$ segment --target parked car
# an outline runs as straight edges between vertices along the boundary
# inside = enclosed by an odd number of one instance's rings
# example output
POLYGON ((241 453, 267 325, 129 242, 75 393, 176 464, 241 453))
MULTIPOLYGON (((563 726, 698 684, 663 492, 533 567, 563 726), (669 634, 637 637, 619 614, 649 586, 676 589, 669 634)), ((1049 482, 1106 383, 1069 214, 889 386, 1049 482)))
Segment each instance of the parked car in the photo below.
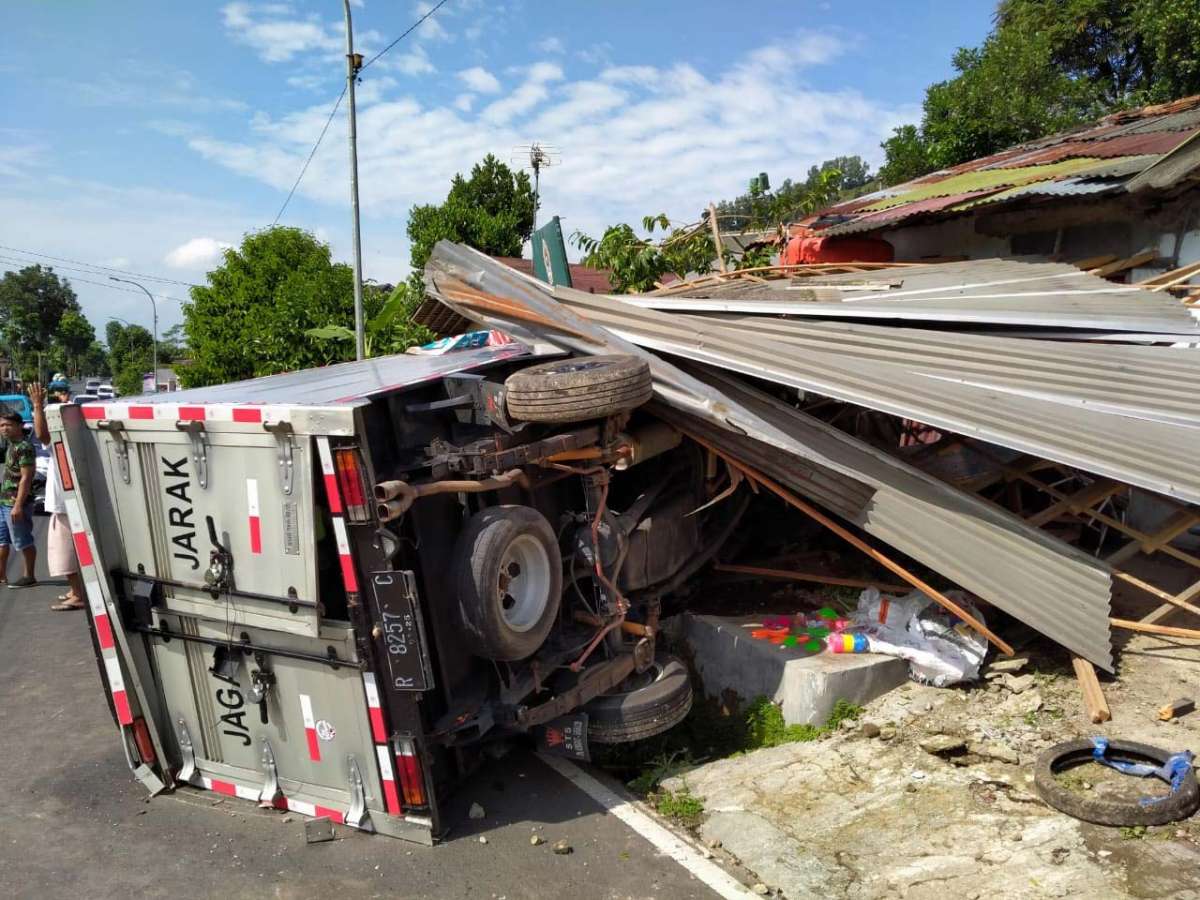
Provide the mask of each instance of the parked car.
POLYGON ((71 400, 72 403, 81 404, 93 402, 97 401, 99 399, 97 395, 93 393, 81 393, 75 395, 71 400))
POLYGON ((100 665, 135 776, 154 792, 177 781, 425 843, 443 831, 445 795, 473 768, 489 741, 530 733, 548 750, 586 758, 591 744, 615 744, 654 736, 683 720, 693 701, 686 667, 657 644, 661 603, 720 550, 746 509, 750 494, 719 474, 704 450, 642 407, 652 394, 649 367, 635 357, 540 358, 518 343, 430 356, 404 355, 294 373, 233 385, 144 397, 135 405, 51 409, 51 429, 69 457, 67 497, 80 510, 100 665))
POLYGON ((102 383, 101 379, 95 378, 90 378, 85 381, 84 389, 84 393, 94 394, 98 393, 98 390, 102 383))
POLYGON ((29 398, 22 394, 6 394, 0 396, 0 413, 6 414, 12 412, 20 414, 27 431, 32 426, 32 404, 29 398))
POLYGON ((101 384, 96 390, 96 396, 100 399, 114 399, 116 395, 113 386, 110 384, 101 384))

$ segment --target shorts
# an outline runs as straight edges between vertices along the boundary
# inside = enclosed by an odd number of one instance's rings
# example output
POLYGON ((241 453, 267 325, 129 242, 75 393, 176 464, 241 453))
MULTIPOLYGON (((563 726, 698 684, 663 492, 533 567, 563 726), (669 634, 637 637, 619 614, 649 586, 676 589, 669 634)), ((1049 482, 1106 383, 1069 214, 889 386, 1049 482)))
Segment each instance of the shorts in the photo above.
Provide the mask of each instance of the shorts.
POLYGON ((64 512, 50 515, 47 536, 47 563, 50 577, 64 577, 77 573, 79 568, 68 517, 64 512))
POLYGON ((12 506, 0 505, 0 546, 12 546, 19 550, 23 550, 35 544, 32 525, 32 503, 26 503, 24 511, 24 516, 19 520, 13 520, 11 516, 12 506))

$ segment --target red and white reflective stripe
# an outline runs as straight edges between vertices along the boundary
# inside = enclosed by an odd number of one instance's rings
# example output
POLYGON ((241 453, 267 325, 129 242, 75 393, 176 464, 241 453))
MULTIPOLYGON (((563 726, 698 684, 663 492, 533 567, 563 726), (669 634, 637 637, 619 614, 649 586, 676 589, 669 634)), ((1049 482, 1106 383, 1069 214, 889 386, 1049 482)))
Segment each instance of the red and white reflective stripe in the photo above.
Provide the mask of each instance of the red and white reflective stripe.
POLYGON ((374 674, 370 672, 363 672, 363 678, 372 732, 373 741, 378 744, 383 744, 387 742, 387 736, 379 694, 374 674))
POLYGON ((320 805, 285 797, 286 806, 287 810, 312 817, 324 816, 339 824, 345 824, 345 817, 343 812, 320 805))
POLYGON ((299 695, 310 760, 321 761, 319 741, 316 729, 311 700, 310 696, 305 694, 299 695))
POLYGON ((109 617, 98 582, 85 576, 84 581, 86 598, 92 613, 94 623, 98 641, 102 650, 109 650, 114 648, 114 638, 109 617))
POLYGON ((257 424, 266 421, 271 411, 269 407, 258 405, 193 404, 157 403, 150 404, 122 403, 105 404, 89 403, 81 407, 85 420, 96 421, 107 419, 121 421, 197 421, 246 423, 257 424))
POLYGON ((331 513, 340 516, 343 512, 343 507, 338 486, 328 438, 318 437, 317 442, 318 452, 331 513))
POLYGON ((370 672, 363 672, 363 679, 373 740, 376 746, 376 753, 379 764, 380 777, 384 792, 385 810, 391 815, 400 815, 402 811, 399 792, 387 742, 387 732, 380 700, 380 696, 374 674, 370 672))
POLYGON ((351 555, 346 527, 343 519, 339 516, 333 518, 333 523, 340 563, 345 587, 348 592, 355 593, 359 590, 353 559, 351 555))
POLYGON ((381 781, 384 792, 385 807, 389 815, 401 815, 399 792, 393 768, 389 756, 389 748, 385 745, 376 745, 376 752, 379 764, 381 781))
POLYGON ((77 498, 69 497, 66 504, 68 519, 79 564, 81 569, 93 566, 94 560, 87 534, 85 533, 77 498))
POLYGON ((110 691, 112 695, 118 721, 123 727, 132 724, 133 718, 119 662, 115 655, 105 655, 103 658, 110 691))
MULTIPOLYGON (((339 824, 345 824, 345 813, 336 809, 292 798, 280 797, 273 802, 275 807, 311 817, 324 816, 339 824)), ((234 782, 201 775, 200 780, 202 788, 223 795, 256 802, 260 801, 261 789, 238 784, 234 782)))
POLYGON ((220 779, 215 779, 205 776, 201 776, 201 780, 205 788, 214 792, 228 796, 232 796, 247 800, 258 801, 261 795, 261 790, 249 787, 220 779))
POLYGON ((259 504, 258 483, 257 479, 247 479, 247 496, 249 539, 251 554, 261 555, 262 551, 261 521, 259 504))

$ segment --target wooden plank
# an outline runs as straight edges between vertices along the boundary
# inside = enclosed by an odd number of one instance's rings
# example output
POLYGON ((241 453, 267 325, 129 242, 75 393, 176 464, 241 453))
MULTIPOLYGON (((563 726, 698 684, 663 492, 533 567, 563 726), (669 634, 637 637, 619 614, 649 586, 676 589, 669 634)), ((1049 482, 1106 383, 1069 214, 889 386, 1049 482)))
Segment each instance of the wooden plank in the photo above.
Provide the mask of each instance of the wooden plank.
POLYGON ((1128 257, 1089 270, 1089 274, 1095 275, 1099 277, 1105 277, 1123 272, 1142 265, 1156 258, 1158 254, 1155 249, 1147 248, 1128 257))
POLYGON ((1015 655, 1013 648, 958 604, 938 591, 914 574, 834 521, 814 507, 764 474, 724 453, 704 439, 692 433, 685 431, 691 439, 722 457, 730 466, 741 470, 752 483, 758 483, 795 508, 812 518, 957 616, 964 622, 986 638, 1007 656, 1015 655))
MULTIPOLYGON (((1156 624, 1180 607, 1175 603, 1164 603, 1140 621, 1144 624, 1156 624)), ((1177 601, 1189 601, 1200 595, 1200 579, 1174 596, 1177 601)))
POLYGON ((1154 291, 1162 291, 1188 281, 1200 272, 1200 260, 1163 273, 1159 275, 1136 283, 1139 286, 1154 291))
POLYGON ((1142 541, 1135 540, 1123 546, 1105 558, 1111 565, 1117 565, 1131 558, 1140 552, 1148 554, 1160 551, 1168 543, 1191 528, 1195 524, 1200 523, 1200 509, 1184 507, 1173 513, 1159 529, 1142 541))
POLYGON ((1152 624, 1116 618, 1110 618, 1110 624, 1115 627, 1136 632, 1189 639, 1200 640, 1200 630, 1182 628, 1152 624))
POLYGON ((1126 572, 1118 571, 1113 572, 1114 577, 1150 594, 1167 603, 1189 611, 1200 616, 1200 607, 1193 605, 1185 600, 1181 600, 1175 595, 1160 589, 1126 572))
POLYGON ((857 588, 875 587, 884 592, 895 593, 909 593, 910 587, 905 584, 893 584, 885 582, 836 577, 820 574, 803 573, 764 567, 730 564, 714 564, 713 571, 757 575, 761 577, 857 588))
POLYGON ((1078 656, 1074 656, 1072 661, 1076 676, 1081 688, 1085 708, 1092 723, 1097 724, 1111 720, 1111 714, 1092 663, 1078 656))
POLYGON ((1099 479, 1090 485, 1026 519, 1027 523, 1040 527, 1053 521, 1065 513, 1079 513, 1125 489, 1126 485, 1106 479, 1099 479))
POLYGON ((1075 261, 1070 263, 1078 268, 1086 271, 1094 269, 1115 261, 1119 258, 1114 254, 1102 254, 1075 261))

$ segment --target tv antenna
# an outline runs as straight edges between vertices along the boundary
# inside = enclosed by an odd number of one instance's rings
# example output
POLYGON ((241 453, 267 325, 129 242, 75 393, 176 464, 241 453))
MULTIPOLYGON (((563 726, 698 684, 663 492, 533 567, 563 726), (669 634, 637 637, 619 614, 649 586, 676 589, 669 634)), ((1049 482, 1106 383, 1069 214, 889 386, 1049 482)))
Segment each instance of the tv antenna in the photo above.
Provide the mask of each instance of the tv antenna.
POLYGON ((540 175, 541 169, 561 164, 561 154, 555 146, 538 142, 534 142, 528 145, 520 145, 513 148, 513 154, 510 161, 524 169, 529 168, 534 172, 534 231, 537 227, 537 216, 540 194, 540 175))

